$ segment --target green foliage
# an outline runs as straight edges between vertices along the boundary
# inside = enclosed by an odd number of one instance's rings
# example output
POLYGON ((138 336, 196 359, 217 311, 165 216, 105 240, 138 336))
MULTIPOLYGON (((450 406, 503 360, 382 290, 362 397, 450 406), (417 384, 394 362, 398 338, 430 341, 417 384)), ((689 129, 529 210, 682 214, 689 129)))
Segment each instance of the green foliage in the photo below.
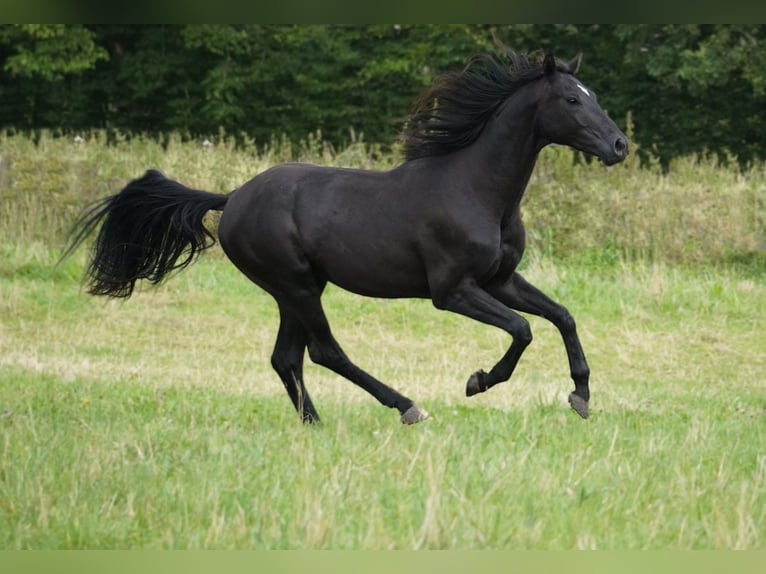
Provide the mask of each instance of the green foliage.
POLYGON ((243 133, 263 144, 283 135, 294 142, 317 130, 335 147, 348 144, 350 128, 372 143, 392 145, 416 95, 440 73, 458 68, 474 53, 493 49, 493 36, 522 51, 551 51, 565 58, 583 51, 584 61, 579 77, 599 94, 601 103, 618 122, 632 113, 637 153, 658 157, 664 166, 678 156, 711 152, 744 164, 764 157, 764 121, 766 28, 760 25, 568 25, 558 24, 512 25, 223 25, 8 25, 0 26, 0 60, 4 72, 0 77, 0 125, 24 129, 116 129, 126 133, 178 131, 196 136, 210 136, 222 129, 228 133, 243 133))
POLYGON ((0 43, 13 47, 13 52, 6 57, 3 68, 14 76, 20 76, 48 80, 61 80, 65 74, 79 73, 93 68, 98 61, 107 59, 108 55, 104 48, 94 43, 94 32, 81 25, 45 24, 11 24, 0 26, 0 43))
POLYGON ((701 153, 712 151, 734 154, 741 164, 763 156, 764 142, 763 133, 766 86, 766 73, 761 63, 766 55, 766 28, 761 25, 622 25, 616 27, 616 35, 624 44, 626 70, 633 70, 637 81, 630 85, 639 102, 633 109, 637 122, 646 123, 638 127, 638 139, 641 144, 650 148, 666 162, 671 158, 693 152, 701 153))

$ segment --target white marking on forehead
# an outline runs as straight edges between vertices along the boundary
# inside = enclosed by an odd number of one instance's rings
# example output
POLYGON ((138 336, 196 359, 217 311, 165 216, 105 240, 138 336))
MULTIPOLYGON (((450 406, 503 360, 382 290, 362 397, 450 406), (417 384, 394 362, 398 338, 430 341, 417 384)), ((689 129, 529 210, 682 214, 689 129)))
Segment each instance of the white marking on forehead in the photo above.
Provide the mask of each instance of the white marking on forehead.
POLYGON ((591 95, 589 91, 583 86, 581 84, 577 83, 576 86, 584 93, 588 96, 590 97, 591 95))

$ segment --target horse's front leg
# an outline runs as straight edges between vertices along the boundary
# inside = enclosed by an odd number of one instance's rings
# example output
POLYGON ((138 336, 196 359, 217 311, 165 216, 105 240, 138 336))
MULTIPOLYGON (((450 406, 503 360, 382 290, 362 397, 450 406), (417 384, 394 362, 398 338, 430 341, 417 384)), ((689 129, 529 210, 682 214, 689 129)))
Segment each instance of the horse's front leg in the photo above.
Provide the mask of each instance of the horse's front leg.
POLYGON ((510 378, 523 352, 533 339, 528 321, 481 287, 471 278, 465 278, 451 288, 434 292, 433 303, 438 308, 458 313, 484 323, 501 328, 511 335, 512 343, 506 353, 489 372, 478 371, 471 375, 466 385, 466 394, 470 396, 487 390, 493 386, 510 378))
POLYGON ((538 289, 529 283, 519 273, 513 273, 508 281, 504 283, 487 286, 487 291, 495 297, 513 309, 545 318, 555 325, 561 333, 568 357, 571 375, 575 385, 575 391, 569 395, 569 402, 573 409, 583 418, 589 418, 589 379, 590 371, 577 333, 574 319, 566 308, 552 300, 538 289))

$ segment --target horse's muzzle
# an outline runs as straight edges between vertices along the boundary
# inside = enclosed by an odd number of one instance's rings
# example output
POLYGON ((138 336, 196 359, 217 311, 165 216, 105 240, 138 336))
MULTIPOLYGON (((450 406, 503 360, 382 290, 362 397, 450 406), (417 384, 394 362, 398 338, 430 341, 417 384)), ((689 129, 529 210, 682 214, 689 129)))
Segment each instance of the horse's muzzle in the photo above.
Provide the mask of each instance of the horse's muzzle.
POLYGON ((602 161, 609 166, 625 160, 629 152, 629 143, 626 137, 622 136, 618 136, 613 142, 611 152, 607 157, 602 157, 602 161))

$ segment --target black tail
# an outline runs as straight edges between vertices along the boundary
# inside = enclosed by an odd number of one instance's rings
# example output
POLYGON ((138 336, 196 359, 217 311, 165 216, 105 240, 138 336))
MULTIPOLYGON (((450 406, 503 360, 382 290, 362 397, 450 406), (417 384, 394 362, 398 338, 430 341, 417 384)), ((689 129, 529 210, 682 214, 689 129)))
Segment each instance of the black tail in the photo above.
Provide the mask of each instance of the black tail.
POLYGON ((121 191, 94 204, 75 224, 71 233, 71 242, 63 257, 68 256, 103 222, 93 249, 92 259, 87 270, 89 292, 93 294, 127 298, 131 295, 137 280, 147 279, 154 284, 160 283, 171 271, 189 266, 200 252, 215 244, 214 235, 203 225, 203 218, 209 210, 223 210, 229 196, 191 189, 166 177, 159 171, 149 170, 140 178, 132 181, 121 191))

